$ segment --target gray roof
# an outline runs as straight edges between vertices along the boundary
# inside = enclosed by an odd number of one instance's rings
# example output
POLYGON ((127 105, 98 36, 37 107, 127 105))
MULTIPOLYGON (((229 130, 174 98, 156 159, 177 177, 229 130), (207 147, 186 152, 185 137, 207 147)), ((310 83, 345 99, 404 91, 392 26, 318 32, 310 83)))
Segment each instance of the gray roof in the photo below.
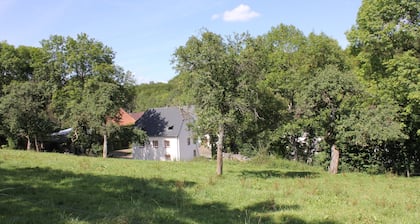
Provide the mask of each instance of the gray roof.
POLYGON ((182 125, 185 122, 189 123, 194 121, 194 107, 164 107, 160 108, 154 108, 146 110, 139 120, 136 121, 135 125, 146 132, 148 136, 155 137, 178 137, 181 131, 182 125))

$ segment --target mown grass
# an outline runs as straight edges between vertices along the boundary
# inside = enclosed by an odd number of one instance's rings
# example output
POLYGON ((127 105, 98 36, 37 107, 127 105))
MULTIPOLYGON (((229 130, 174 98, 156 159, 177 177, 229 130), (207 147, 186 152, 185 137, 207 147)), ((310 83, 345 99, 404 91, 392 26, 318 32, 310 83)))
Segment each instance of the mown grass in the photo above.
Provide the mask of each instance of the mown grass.
POLYGON ((406 178, 389 175, 372 176, 356 173, 329 175, 320 169, 288 161, 276 159, 257 159, 248 163, 225 161, 224 175, 220 177, 215 176, 215 162, 204 160, 189 162, 165 162, 94 158, 48 153, 40 153, 11 150, 0 150, 0 223, 181 223, 289 223, 312 224, 361 223, 418 223, 420 219, 420 178, 406 178))

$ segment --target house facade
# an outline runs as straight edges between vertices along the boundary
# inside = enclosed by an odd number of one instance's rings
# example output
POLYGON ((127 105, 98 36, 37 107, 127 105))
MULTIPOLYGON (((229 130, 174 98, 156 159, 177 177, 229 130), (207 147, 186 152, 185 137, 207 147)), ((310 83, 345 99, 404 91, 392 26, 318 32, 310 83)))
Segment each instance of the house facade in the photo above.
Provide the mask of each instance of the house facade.
POLYGON ((194 107, 164 107, 162 108, 156 108, 148 109, 135 124, 137 128, 139 128, 145 131, 148 137, 148 141, 143 146, 135 146, 133 149, 133 159, 150 160, 173 161, 187 161, 199 156, 198 143, 194 140, 192 132, 188 126, 194 122, 194 107))

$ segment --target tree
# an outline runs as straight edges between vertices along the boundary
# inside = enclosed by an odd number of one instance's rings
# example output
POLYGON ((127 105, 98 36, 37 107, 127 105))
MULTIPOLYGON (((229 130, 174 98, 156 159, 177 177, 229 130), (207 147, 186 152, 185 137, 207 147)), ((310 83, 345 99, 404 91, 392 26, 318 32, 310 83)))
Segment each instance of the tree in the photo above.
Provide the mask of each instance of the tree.
POLYGON ((0 42, 0 92, 3 87, 7 85, 13 81, 27 81, 31 76, 33 72, 29 62, 31 61, 30 52, 32 48, 23 46, 16 48, 12 45, 10 45, 5 42, 0 42))
POLYGON ((302 160, 312 159, 313 153, 303 152, 309 150, 299 145, 298 138, 306 134, 306 129, 299 124, 302 120, 300 114, 301 113, 297 107, 297 100, 303 89, 307 87, 307 83, 315 78, 318 72, 328 66, 333 65, 341 71, 349 70, 349 68, 346 56, 336 41, 321 33, 319 35, 312 33, 306 36, 294 26, 288 26, 283 24, 272 28, 268 33, 263 36, 267 50, 268 60, 268 64, 266 68, 267 73, 262 85, 266 88, 269 93, 273 95, 278 105, 287 105, 287 107, 278 107, 278 116, 284 119, 277 119, 276 127, 270 136, 270 144, 269 149, 282 155, 288 157, 292 155, 294 160, 302 160))
POLYGON ((52 129, 53 125, 49 118, 47 107, 49 100, 49 95, 47 86, 48 84, 44 82, 37 83, 33 82, 22 82, 12 81, 8 86, 4 87, 4 95, 1 99, 0 108, 0 113, 3 118, 3 122, 7 125, 8 133, 26 138, 27 142, 26 150, 31 149, 31 143, 34 139, 36 151, 39 151, 38 140, 48 134, 52 129))
POLYGON ((393 154, 402 156, 404 158, 393 158, 395 164, 394 171, 400 172, 402 167, 409 176, 410 171, 420 171, 420 140, 419 136, 420 124, 419 106, 420 54, 420 3, 415 0, 404 0, 400 1, 384 0, 364 0, 357 16, 356 25, 346 34, 350 43, 350 51, 355 57, 358 64, 358 73, 365 81, 372 92, 387 99, 390 102, 394 101, 398 103, 404 124, 405 124, 404 132, 408 138, 390 147, 393 154))
MULTIPOLYGON (((95 134, 100 134, 103 139, 103 156, 106 157, 107 153, 107 141, 112 129, 109 120, 117 116, 119 107, 130 105, 133 98, 132 91, 132 85, 133 81, 130 72, 124 72, 122 68, 115 65, 113 60, 115 54, 110 48, 84 34, 79 34, 76 39, 70 37, 64 38, 60 36, 53 36, 48 40, 44 40, 42 43, 45 50, 51 58, 50 66, 49 68, 52 73, 57 75, 64 84, 57 89, 54 93, 53 100, 53 109, 63 127, 73 129, 73 139, 74 144, 81 137, 85 135, 90 135, 90 139, 94 139, 95 134)), ((91 147, 91 141, 88 141, 84 147, 91 147)))
POLYGON ((103 137, 103 158, 107 158, 108 148, 108 137, 113 131, 116 126, 112 120, 118 117, 118 112, 121 105, 118 96, 122 95, 121 94, 119 86, 113 83, 101 82, 92 79, 88 81, 88 82, 84 90, 87 91, 83 94, 82 105, 89 117, 88 123, 89 127, 99 131, 99 132, 103 137))
POLYGON ((302 88, 297 97, 296 115, 300 118, 294 121, 305 131, 315 136, 321 136, 331 149, 331 161, 329 169, 329 173, 337 173, 338 169, 339 154, 348 154, 346 147, 354 146, 372 150, 368 153, 373 154, 374 149, 378 150, 382 142, 388 142, 398 140, 405 137, 402 131, 402 126, 398 119, 397 112, 397 108, 391 104, 386 104, 368 97, 354 75, 349 72, 345 73, 333 66, 328 66, 324 69, 319 71, 316 76, 306 82, 304 88, 302 88))
POLYGON ((226 132, 226 128, 235 124, 238 117, 250 112, 254 113, 257 93, 255 83, 259 74, 254 63, 253 53, 249 51, 253 41, 251 37, 247 34, 237 35, 232 38, 225 40, 221 36, 208 31, 203 31, 199 37, 191 36, 185 45, 178 48, 174 54, 174 61, 176 70, 181 74, 188 74, 191 84, 186 87, 189 91, 196 106, 198 116, 197 127, 208 133, 217 133, 217 167, 216 171, 217 175, 222 175, 223 171, 223 155, 222 155, 226 132))

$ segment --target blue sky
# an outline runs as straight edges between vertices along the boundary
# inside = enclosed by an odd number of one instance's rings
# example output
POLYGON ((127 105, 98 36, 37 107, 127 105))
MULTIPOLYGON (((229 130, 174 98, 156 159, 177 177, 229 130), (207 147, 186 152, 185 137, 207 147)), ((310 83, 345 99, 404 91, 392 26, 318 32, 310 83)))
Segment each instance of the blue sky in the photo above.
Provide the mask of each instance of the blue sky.
POLYGON ((265 34, 273 27, 281 24, 294 25, 306 34, 323 32, 338 41, 342 47, 348 46, 345 34, 355 23, 358 10, 362 0, 221 0, 69 0, 0 0, 0 41, 5 41, 16 46, 22 45, 38 47, 41 40, 48 39, 50 35, 75 36, 82 32, 112 48, 116 53, 116 63, 134 74, 137 83, 150 82, 167 82, 176 75, 170 63, 172 55, 177 47, 184 45, 190 36, 197 35, 204 28, 224 36, 236 33, 248 32, 254 36, 265 34))

